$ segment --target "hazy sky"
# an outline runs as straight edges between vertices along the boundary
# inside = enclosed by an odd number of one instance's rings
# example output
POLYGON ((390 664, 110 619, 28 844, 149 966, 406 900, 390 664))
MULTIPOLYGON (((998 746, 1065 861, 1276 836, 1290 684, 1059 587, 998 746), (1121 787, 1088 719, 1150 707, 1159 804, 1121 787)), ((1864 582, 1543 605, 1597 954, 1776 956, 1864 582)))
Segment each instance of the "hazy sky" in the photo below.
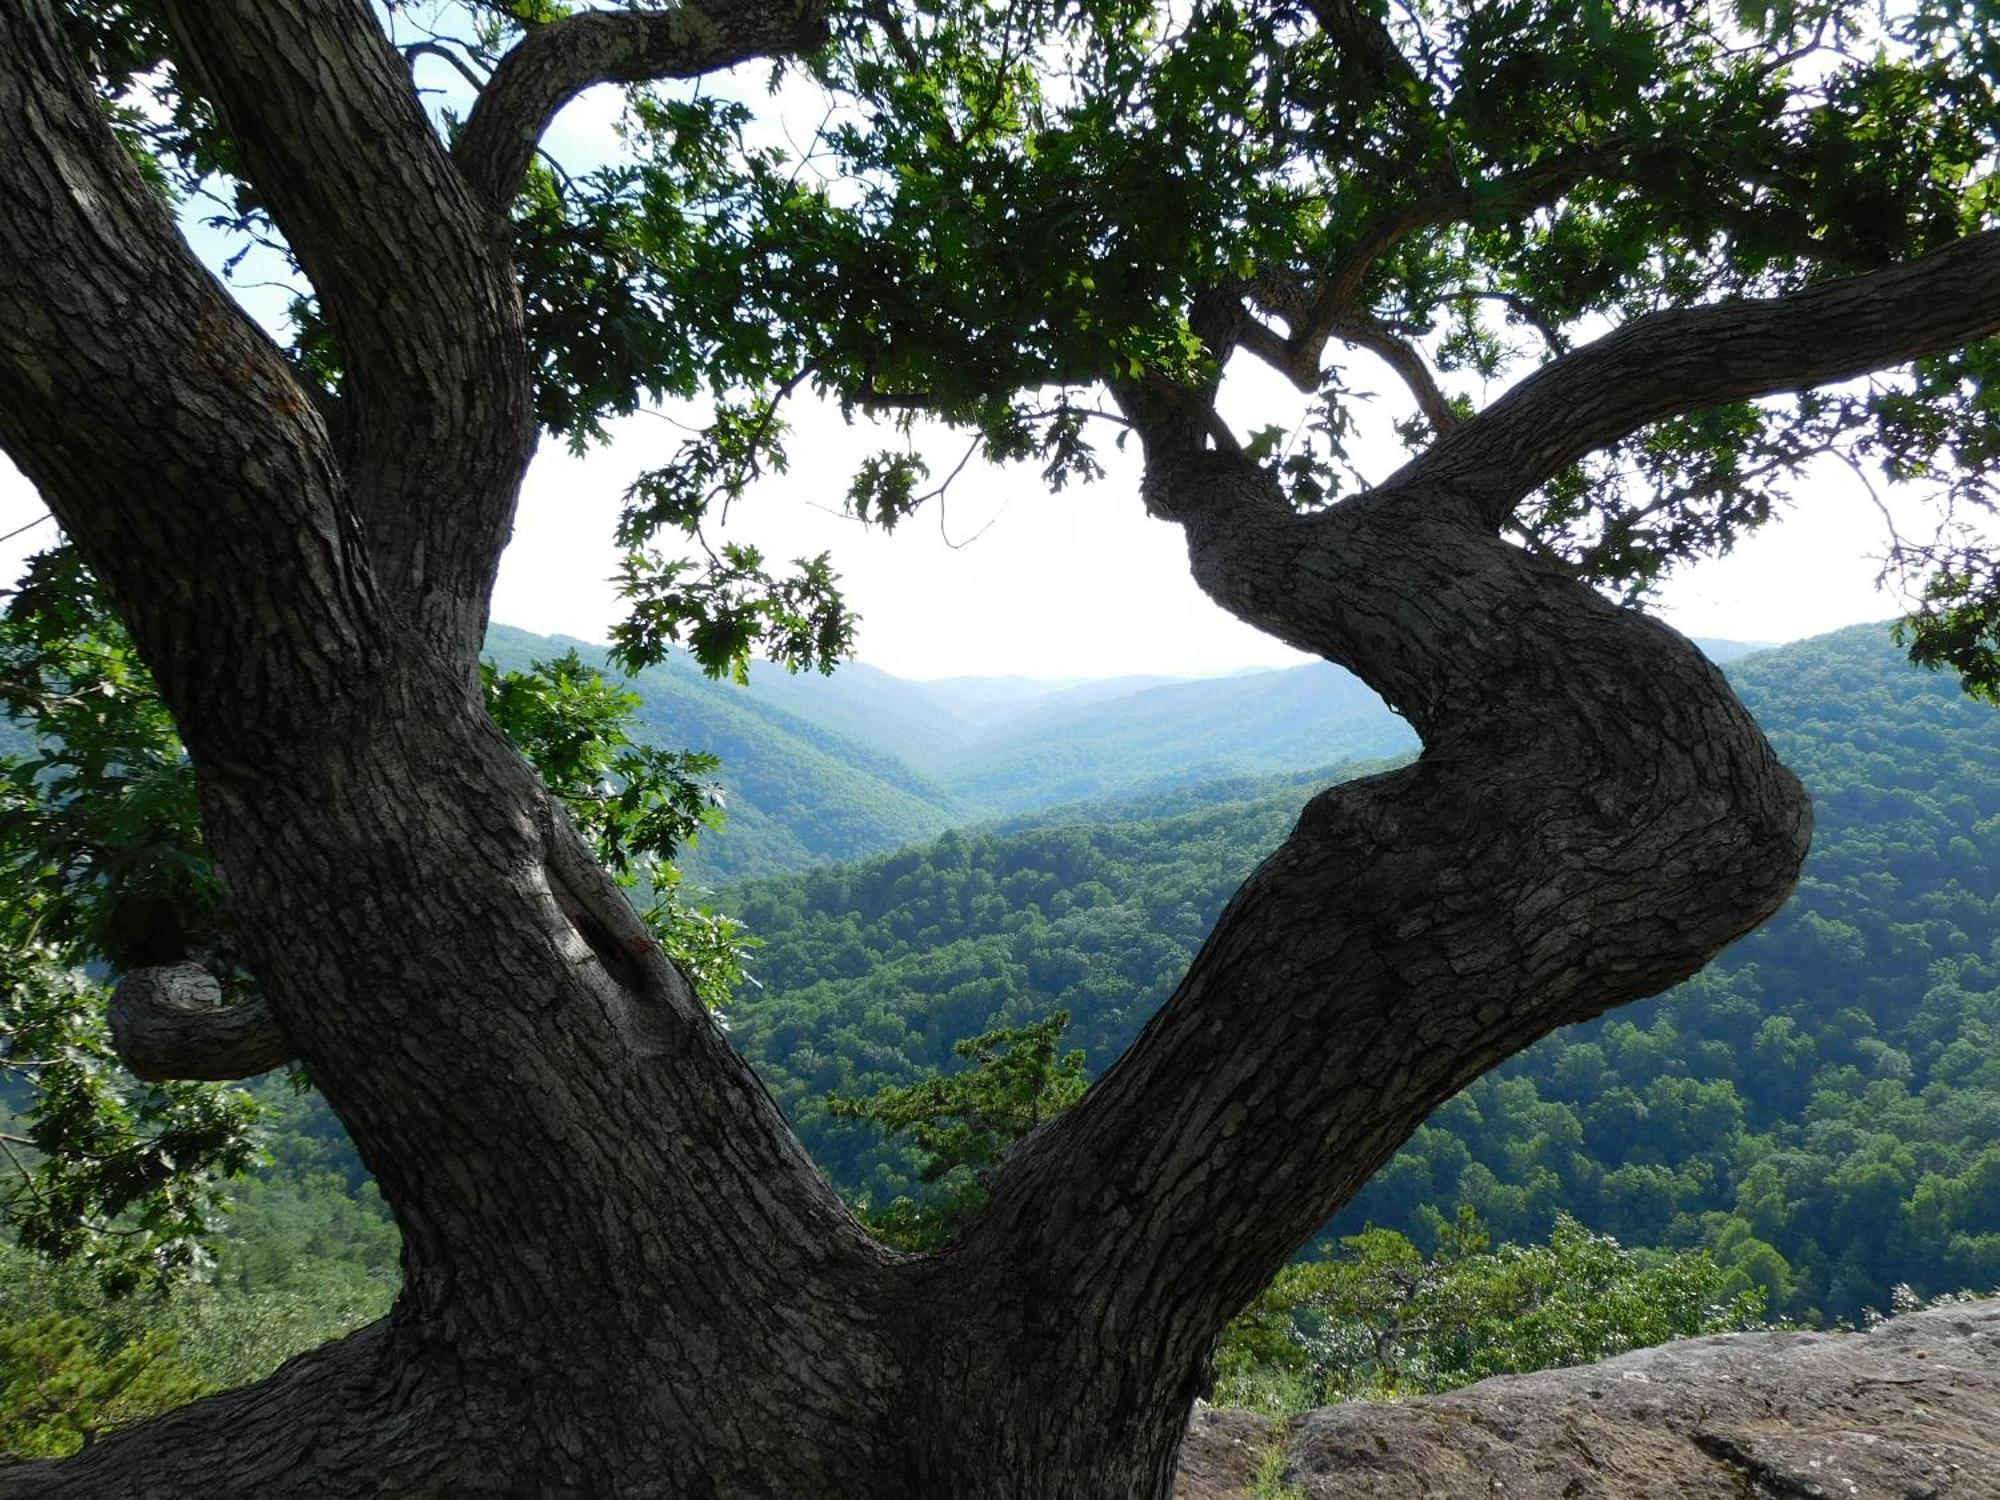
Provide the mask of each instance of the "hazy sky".
MULTIPOLYGON (((778 560, 830 549, 862 621, 858 658, 901 676, 1197 674, 1297 662, 1299 655, 1215 608, 1191 583, 1178 529, 1143 515, 1132 458, 1107 452, 1108 479, 1051 496, 1034 469, 968 469, 944 501, 885 536, 838 514, 853 459, 886 441, 884 434, 845 428, 834 411, 807 412, 794 442, 793 471, 759 486, 735 507, 727 535, 755 542, 778 560)), ((1884 523, 1850 475, 1835 470, 1793 510, 1727 558, 1688 567, 1667 589, 1662 614, 1687 633, 1754 640, 1788 640, 1895 613, 1898 601, 1873 587, 1884 523)), ((622 489, 638 469, 665 459, 683 434, 663 417, 636 417, 619 425, 614 444, 579 461, 550 443, 532 468, 494 602, 494 619, 538 632, 600 640, 617 613, 611 529, 622 489)), ((0 532, 32 520, 43 509, 24 479, 9 469, 0 474, 0 532)), ((11 576, 20 559, 49 542, 54 526, 45 523, 0 546, 0 570, 11 576)))
MULTIPOLYGON (((756 543, 777 561, 830 549, 861 622, 858 659, 903 676, 1197 674, 1288 664, 1303 658, 1213 607, 1190 581, 1178 530, 1143 514, 1135 458, 1105 448, 1106 480, 1051 496, 1033 466, 1004 471, 970 465, 944 501, 885 536, 838 514, 857 457, 898 440, 886 431, 846 427, 833 409, 801 403, 793 409, 792 472, 766 481, 735 507, 727 535, 756 543)), ((1887 528, 1857 481, 1836 465, 1802 493, 1794 512, 1726 558, 1689 567, 1666 589, 1660 613, 1687 633, 1752 640, 1788 640, 1899 612, 1899 602, 1873 583, 1887 528)), ((686 434, 663 415, 622 421, 611 446, 578 460, 551 442, 531 471, 494 602, 496 621, 600 641, 617 613, 611 528, 622 491, 640 469, 663 462, 686 434)), ((601 153, 618 108, 616 91, 596 90, 566 111, 550 144, 571 163, 601 153)), ((1280 419, 1297 398, 1255 368, 1225 389, 1225 414, 1239 414, 1238 431, 1280 419)), ((0 534, 32 521, 43 509, 24 479, 0 458, 0 534)), ((46 522, 0 544, 0 578, 12 578, 21 560, 53 539, 46 522)), ((938 476, 957 463, 964 442, 943 436, 923 445, 938 476)), ((1386 477, 1402 456, 1383 444, 1362 457, 1369 478, 1386 477)), ((1393 378, 1359 370, 1355 384, 1394 394, 1393 378)), ((275 320, 282 297, 246 298, 258 316, 275 320)))
MULTIPOLYGON (((791 473, 765 481, 733 510, 727 534, 755 542, 778 560, 830 549, 862 621, 858 658, 903 676, 1015 673, 1040 676, 1218 672, 1304 659, 1213 606, 1190 581, 1179 529, 1144 516, 1133 456, 1106 451, 1107 479, 1050 495, 1035 468, 968 467, 943 502, 886 536, 840 515, 840 500, 856 458, 889 440, 884 433, 844 427, 835 411, 807 411, 797 425, 791 473)), ((1803 491, 1795 512, 1726 558, 1689 567, 1665 592, 1662 614, 1686 633, 1752 640, 1787 640, 1897 613, 1897 601, 1874 584, 1885 536, 1882 519, 1852 476, 1837 468, 1803 491)), ((579 462, 559 451, 544 452, 531 475, 495 601, 494 618, 537 631, 598 638, 618 608, 607 579, 616 562, 608 540, 621 489, 636 469, 665 459, 683 435, 663 418, 637 418, 622 425, 613 447, 579 462)), ((928 446, 934 473, 945 473, 961 451, 947 438, 928 446)), ((1367 471, 1382 478, 1398 459, 1387 449, 1367 471)))

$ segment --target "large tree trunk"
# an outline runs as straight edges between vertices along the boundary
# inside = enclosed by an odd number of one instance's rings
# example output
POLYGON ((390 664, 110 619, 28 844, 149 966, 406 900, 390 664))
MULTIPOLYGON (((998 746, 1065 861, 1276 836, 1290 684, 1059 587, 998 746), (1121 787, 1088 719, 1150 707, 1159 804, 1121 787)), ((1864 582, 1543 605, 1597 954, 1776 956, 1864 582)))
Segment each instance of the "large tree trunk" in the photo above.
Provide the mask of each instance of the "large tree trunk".
MULTIPOLYGON (((945 1252, 905 1257, 871 1242, 817 1175, 760 1086, 480 707, 473 674, 493 570, 533 442, 525 348, 500 213, 535 127, 576 79, 559 66, 580 36, 598 76, 640 76, 617 34, 553 29, 447 156, 362 0, 193 0, 169 10, 330 312, 347 376, 331 428, 279 356, 194 262, 105 129, 45 0, 0 1, 0 442, 32 478, 118 603, 179 721, 201 777, 209 843, 263 994, 379 1181, 405 1237, 405 1288, 391 1317, 272 1376, 101 1443, 72 1461, 0 1469, 0 1495, 551 1495, 1159 1498, 1220 1326, 1453 1090, 1556 1026, 1665 988, 1778 907, 1807 847, 1808 803, 1718 676, 1688 644, 1496 541, 1501 490, 1463 457, 1312 518, 1292 514, 1259 468, 1207 450, 1170 415, 1142 413, 1152 509, 1186 527, 1196 577, 1238 614, 1355 670, 1412 718, 1427 746, 1414 766, 1322 794, 1231 903, 1183 984, 1126 1058, 1008 1162, 989 1209, 945 1252)), ((1539 448, 1511 478, 1532 487, 1539 448)))

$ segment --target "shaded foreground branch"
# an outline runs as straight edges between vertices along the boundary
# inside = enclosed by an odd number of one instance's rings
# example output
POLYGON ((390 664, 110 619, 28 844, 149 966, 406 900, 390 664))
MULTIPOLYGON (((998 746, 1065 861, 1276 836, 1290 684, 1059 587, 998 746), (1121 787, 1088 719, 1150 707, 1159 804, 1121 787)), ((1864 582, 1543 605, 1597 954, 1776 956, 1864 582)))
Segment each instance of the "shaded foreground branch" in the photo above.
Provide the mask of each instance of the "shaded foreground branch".
MULTIPOLYGON (((1151 454, 1148 498, 1184 521, 1196 576, 1207 592, 1253 623, 1351 667, 1403 709, 1427 741, 1415 766, 1325 792, 1229 904, 1181 987, 1132 1047, 1071 1111, 1030 1139, 1005 1170, 960 1256, 981 1301, 1010 1309, 1002 1346, 1035 1350, 1009 1369, 1024 1404, 1038 1384, 1085 1388, 1113 1349, 1142 1349, 1132 1410, 1186 1410, 1215 1331, 1461 1086, 1554 1028, 1668 987, 1776 910, 1792 889, 1809 843, 1810 804, 1713 667, 1670 630, 1613 606, 1459 518, 1425 492, 1370 496, 1313 518, 1292 515, 1265 472, 1226 455, 1151 454)), ((1112 1434, 1161 1466, 1171 1462, 1173 1431, 1137 1422, 1112 1434)), ((1049 1440, 1044 1427, 1020 1433, 1022 1445, 1049 1440)))
POLYGON ((453 156, 465 178, 496 208, 504 208, 518 189, 539 141, 560 108, 583 89, 601 83, 694 77, 758 57, 809 51, 825 39, 825 0, 705 0, 658 13, 583 11, 534 28, 502 60, 467 121, 453 156))
POLYGON ((225 1006, 219 982, 199 965, 185 963, 138 968, 121 977, 110 998, 109 1017, 114 1045, 124 1066, 139 1079, 232 1081, 251 1077, 293 1061, 296 1048, 261 998, 225 1006))

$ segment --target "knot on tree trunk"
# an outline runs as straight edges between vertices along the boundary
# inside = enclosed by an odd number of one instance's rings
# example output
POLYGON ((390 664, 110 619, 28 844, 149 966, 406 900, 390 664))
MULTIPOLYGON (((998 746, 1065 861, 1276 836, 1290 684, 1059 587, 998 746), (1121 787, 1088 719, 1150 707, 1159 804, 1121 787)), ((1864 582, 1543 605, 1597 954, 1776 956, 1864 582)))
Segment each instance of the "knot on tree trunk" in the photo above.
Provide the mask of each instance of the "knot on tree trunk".
POLYGON ((112 992, 109 1015, 114 1047, 127 1068, 140 1079, 229 1081, 252 1076, 290 1062, 296 1053, 287 1035, 260 999, 228 1006, 216 978, 197 964, 181 963, 136 968, 121 978, 112 992))

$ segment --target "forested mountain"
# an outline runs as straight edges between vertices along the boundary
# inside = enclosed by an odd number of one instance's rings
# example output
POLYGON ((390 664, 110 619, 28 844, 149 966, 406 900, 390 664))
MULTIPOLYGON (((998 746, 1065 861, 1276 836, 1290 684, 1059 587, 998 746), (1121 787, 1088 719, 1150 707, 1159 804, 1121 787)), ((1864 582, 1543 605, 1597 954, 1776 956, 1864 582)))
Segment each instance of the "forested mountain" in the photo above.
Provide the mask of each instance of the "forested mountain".
MULTIPOLYGON (((1248 672, 1228 677, 1147 684, 1092 684, 1049 697, 968 745, 939 775, 961 799, 1003 814, 1087 799, 1123 796, 1239 775, 1305 770, 1338 761, 1398 755, 1416 749, 1416 735, 1370 689, 1341 667, 1318 662, 1279 671, 1248 672)), ((1756 644, 1718 640, 1697 642, 1715 661, 1726 662, 1759 649, 1756 644)))
MULTIPOLYGON (((686 862, 689 872, 705 879, 800 868, 824 861, 862 856, 930 836, 978 813, 889 751, 791 713, 760 688, 747 691, 708 679, 686 658, 678 655, 640 674, 631 684, 642 698, 639 716, 641 734, 667 747, 699 749, 719 756, 728 817, 725 830, 707 837, 686 862)), ((484 656, 502 669, 519 669, 573 649, 590 665, 604 667, 604 648, 495 626, 489 631, 484 656)), ((865 704, 870 677, 857 679, 854 701, 865 704)))
MULTIPOLYGON (((1904 1280, 1924 1290, 2000 1283, 2000 717, 1942 678, 1911 668, 1877 625, 1753 656, 1727 669, 1741 694, 1813 792, 1819 813, 1814 850, 1798 895, 1778 918, 1670 995, 1558 1034, 1445 1106, 1340 1220, 1344 1230, 1371 1220, 1425 1237, 1462 1202, 1474 1206, 1502 1239, 1546 1236, 1559 1208, 1634 1244, 1708 1245, 1795 1316, 1854 1317, 1904 1280)), ((825 1094, 862 1092, 948 1065, 955 1039, 1064 1008, 1074 1016, 1069 1040, 1102 1066, 1126 1044, 1183 971, 1223 902, 1324 776, 1286 776, 1018 820, 873 860, 739 886, 724 900, 766 944, 730 1018, 734 1033, 836 1179, 879 1200, 910 1188, 908 1160, 861 1130, 826 1118, 825 1094)))
MULTIPOLYGON (((1799 895, 1780 917, 1671 994, 1555 1035, 1445 1105, 1330 1229, 1348 1235, 1370 1222, 1406 1232, 1428 1251, 1452 1243, 1445 1223, 1470 1206, 1499 1240, 1525 1244, 1580 1234, 1562 1214, 1632 1246, 1710 1249, 1725 1293, 1761 1286, 1772 1313, 1818 1322, 1887 1307, 1898 1282, 1927 1294, 2000 1282, 2000 718, 1942 679, 1911 669, 1877 626, 1764 653, 1728 668, 1738 690, 1816 796, 1819 831, 1799 895)), ((1101 1068, 1132 1038, 1191 960, 1224 900, 1318 787, 1383 765, 1348 762, 1336 769, 1231 778, 1014 815, 887 855, 727 887, 722 898, 763 941, 727 1022, 830 1176, 876 1206, 917 1187, 909 1154, 827 1110, 829 1093, 856 1095, 956 1066, 955 1041, 1067 1008, 1073 1045, 1101 1068)), ((58 1416, 0 1432, 0 1450, 68 1452, 88 1431, 65 1422, 118 1422, 263 1373, 285 1356, 381 1313, 396 1287, 396 1235, 351 1148, 317 1096, 297 1096, 273 1076, 258 1089, 278 1118, 271 1168, 238 1185, 213 1273, 170 1297, 107 1303, 84 1265, 55 1269, 0 1245, 0 1372, 66 1391, 58 1416)), ((833 811, 825 825, 754 819, 774 857, 801 858, 801 826, 838 840, 880 818, 956 817, 957 802, 880 750, 819 722, 851 711, 858 726, 894 724, 921 690, 954 695, 981 734, 1031 711, 1053 726, 1091 724, 1090 694, 1017 681, 910 685, 877 673, 843 701, 816 678, 794 695, 720 687, 676 666, 641 679, 659 733, 733 748, 744 761, 730 813, 740 821, 753 797, 816 799, 833 811)), ((497 630, 491 653, 505 667, 560 653, 565 645, 497 630)), ((1274 702, 1280 672, 1191 686, 1249 688, 1246 702, 1274 702)), ((1143 702, 1163 685, 1125 682, 1103 692, 1113 703, 1143 702)))
MULTIPOLYGON (((754 662, 746 685, 709 680, 682 654, 633 678, 646 736, 665 747, 705 750, 719 756, 729 818, 685 863, 697 879, 726 880, 887 852, 954 826, 1094 799, 1122 797, 1247 775, 1306 770, 1340 760, 1400 754, 1416 747, 1408 726, 1352 675, 1328 663, 1199 679, 1132 677, 1071 681, 1012 678, 901 679, 862 664, 849 664, 830 677, 754 662)), ((605 667, 603 647, 493 626, 485 655, 505 670, 574 651, 592 666, 605 667)), ((1699 642, 1719 662, 1758 648, 1745 642, 1699 642)))
POLYGON ((965 751, 951 784, 965 799, 997 812, 1013 812, 1162 786, 1189 784, 1238 773, 1294 770, 1342 759, 1384 756, 1415 749, 1415 735, 1370 689, 1340 667, 1321 663, 1286 670, 1157 685, 1117 698, 1079 702, 1059 696, 965 751))

